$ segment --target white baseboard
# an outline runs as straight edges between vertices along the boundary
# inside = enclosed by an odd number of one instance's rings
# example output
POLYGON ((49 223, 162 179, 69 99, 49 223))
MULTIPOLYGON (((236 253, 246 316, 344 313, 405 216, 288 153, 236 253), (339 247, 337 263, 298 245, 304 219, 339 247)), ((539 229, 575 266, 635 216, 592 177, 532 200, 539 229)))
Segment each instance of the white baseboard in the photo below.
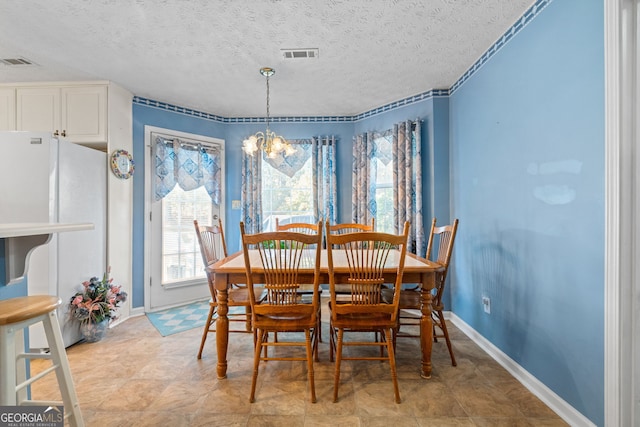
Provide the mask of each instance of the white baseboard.
POLYGON ((130 316, 128 317, 136 317, 140 316, 145 315, 145 308, 143 307, 139 307, 135 308, 132 308, 130 311, 130 316))
POLYGON ((475 343, 502 366, 536 396, 565 421, 572 426, 576 426, 595 427, 595 424, 561 398, 554 392, 523 368, 464 321, 453 313, 449 312, 444 312, 445 318, 449 319, 455 326, 463 332, 475 343))
POLYGON ((140 307, 132 309, 131 309, 128 316, 121 316, 109 324, 109 328, 112 328, 117 326, 123 323, 127 320, 131 318, 136 317, 143 315, 145 315, 145 312, 144 307, 140 307))

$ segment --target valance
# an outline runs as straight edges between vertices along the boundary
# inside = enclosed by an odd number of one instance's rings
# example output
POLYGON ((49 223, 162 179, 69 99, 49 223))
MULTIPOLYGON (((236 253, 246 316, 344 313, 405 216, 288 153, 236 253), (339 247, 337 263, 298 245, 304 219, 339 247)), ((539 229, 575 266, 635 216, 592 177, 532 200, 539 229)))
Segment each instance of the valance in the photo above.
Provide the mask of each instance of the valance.
POLYGON ((186 192, 203 186, 211 198, 212 202, 219 205, 221 196, 221 152, 218 146, 183 140, 176 138, 169 138, 156 134, 152 134, 155 162, 154 189, 155 201, 160 200, 172 191, 176 184, 186 192))

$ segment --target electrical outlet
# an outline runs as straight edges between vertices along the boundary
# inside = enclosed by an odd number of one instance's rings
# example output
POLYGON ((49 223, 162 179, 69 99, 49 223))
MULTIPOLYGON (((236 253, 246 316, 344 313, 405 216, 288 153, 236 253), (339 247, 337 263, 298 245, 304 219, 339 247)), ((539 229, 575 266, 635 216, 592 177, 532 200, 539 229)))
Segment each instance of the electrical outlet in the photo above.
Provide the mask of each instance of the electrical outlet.
POLYGON ((240 210, 241 208, 241 201, 239 200, 232 200, 232 209, 235 210, 240 210))
POLYGON ((482 298, 482 302, 484 310, 485 313, 490 314, 491 310, 491 304, 490 299, 489 297, 483 296, 482 298))

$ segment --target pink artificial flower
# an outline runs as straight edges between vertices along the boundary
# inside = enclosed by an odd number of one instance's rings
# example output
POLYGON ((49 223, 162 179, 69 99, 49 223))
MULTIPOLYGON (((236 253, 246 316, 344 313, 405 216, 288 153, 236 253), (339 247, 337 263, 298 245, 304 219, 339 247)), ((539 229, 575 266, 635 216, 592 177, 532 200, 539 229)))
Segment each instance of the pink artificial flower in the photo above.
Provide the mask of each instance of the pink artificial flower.
POLYGON ((72 303, 72 304, 77 306, 81 303, 83 299, 81 295, 77 295, 79 296, 76 296, 72 303))

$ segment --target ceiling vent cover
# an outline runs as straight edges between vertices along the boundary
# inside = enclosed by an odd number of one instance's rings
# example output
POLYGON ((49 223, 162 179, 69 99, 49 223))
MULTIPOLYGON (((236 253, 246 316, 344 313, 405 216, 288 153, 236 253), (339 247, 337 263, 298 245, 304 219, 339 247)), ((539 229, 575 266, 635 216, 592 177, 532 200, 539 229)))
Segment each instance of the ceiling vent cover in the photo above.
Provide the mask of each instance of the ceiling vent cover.
POLYGON ((4 58, 0 59, 0 63, 7 66, 33 66, 38 65, 33 62, 25 58, 21 57, 16 57, 18 58, 4 58))
POLYGON ((282 54, 284 59, 317 59, 319 56, 319 48, 310 48, 308 49, 281 49, 282 54))

